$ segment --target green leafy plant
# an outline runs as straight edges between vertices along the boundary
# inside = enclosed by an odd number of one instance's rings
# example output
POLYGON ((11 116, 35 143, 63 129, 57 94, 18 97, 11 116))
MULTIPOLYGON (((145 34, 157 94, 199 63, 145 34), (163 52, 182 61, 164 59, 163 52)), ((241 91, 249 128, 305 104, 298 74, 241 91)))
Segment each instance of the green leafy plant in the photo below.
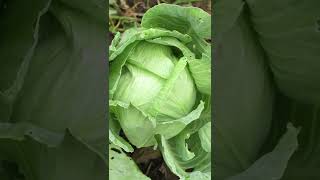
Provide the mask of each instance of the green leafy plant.
POLYGON ((215 42, 214 53, 217 60, 217 67, 213 74, 218 77, 214 90, 216 94, 214 104, 216 112, 215 121, 213 125, 214 157, 213 161, 214 179, 219 180, 229 179, 233 180, 252 179, 263 180, 278 179, 287 180, 320 179, 319 168, 319 119, 320 75, 318 70, 320 69, 319 32, 316 27, 319 16, 319 1, 300 2, 291 0, 277 1, 273 0, 269 1, 256 0, 236 1, 225 0, 214 2, 215 42))
MULTIPOLYGON (((154 146, 160 150, 167 165, 171 171, 182 179, 210 179, 211 167, 211 45, 205 41, 211 39, 211 18, 209 14, 198 8, 164 4, 160 4, 148 10, 142 18, 141 28, 133 28, 126 31, 121 35, 118 33, 113 40, 109 49, 109 64, 110 68, 109 79, 109 139, 112 145, 122 149, 127 152, 133 152, 133 145, 138 148, 154 146), (118 134, 123 131, 128 141, 118 134)), ((131 171, 126 171, 119 175, 118 164, 126 163, 129 159, 111 156, 109 169, 112 179, 127 179, 121 177, 131 177, 125 173, 133 173, 140 177, 135 164, 129 163, 123 166, 133 166, 131 171)), ((110 148, 109 154, 114 154, 110 148)))
POLYGON ((98 0, 83 0, 79 1, 71 0, 33 0, 29 1, 9 0, 1 0, 0 5, 0 32, 1 36, 0 47, 0 180, 62 180, 66 179, 73 180, 104 180, 107 176, 107 155, 106 151, 107 141, 106 100, 106 69, 105 54, 107 46, 105 39, 107 32, 105 21, 105 2, 98 0))

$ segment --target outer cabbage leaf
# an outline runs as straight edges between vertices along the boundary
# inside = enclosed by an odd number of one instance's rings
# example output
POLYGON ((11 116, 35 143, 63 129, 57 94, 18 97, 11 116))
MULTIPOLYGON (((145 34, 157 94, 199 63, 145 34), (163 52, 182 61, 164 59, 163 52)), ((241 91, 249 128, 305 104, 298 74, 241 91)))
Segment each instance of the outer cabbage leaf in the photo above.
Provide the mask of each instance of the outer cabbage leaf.
MULTIPOLYGON (((232 26, 226 22, 222 28, 225 29, 223 34, 216 34, 221 37, 214 47, 214 58, 216 62, 213 74, 219 78, 215 78, 214 99, 213 103, 214 108, 213 137, 214 146, 213 151, 214 156, 213 161, 214 178, 218 180, 226 178, 239 173, 248 168, 257 158, 260 154, 260 150, 264 144, 270 129, 272 119, 273 97, 273 89, 271 83, 271 76, 267 66, 263 52, 261 48, 255 39, 254 33, 250 27, 247 15, 242 12, 232 26)), ((224 16, 219 16, 224 9, 215 9, 217 14, 215 18, 217 22, 229 19, 233 20, 235 18, 228 18, 224 16)), ((228 0, 223 6, 233 6, 228 0)), ((232 12, 229 16, 235 16, 232 12)), ((224 3, 224 1, 219 2, 224 3)))
POLYGON ((204 55, 203 54, 202 59, 195 59, 191 60, 188 62, 190 69, 191 72, 196 84, 199 91, 204 94, 211 95, 211 60, 209 56, 204 55))
POLYGON ((211 47, 209 43, 206 43, 205 39, 211 39, 211 16, 200 8, 190 7, 183 7, 175 5, 165 4, 160 4, 147 11, 143 17, 142 22, 142 27, 147 28, 160 28, 177 31, 183 34, 187 34, 191 36, 192 40, 189 44, 189 48, 195 52, 196 56, 201 57, 202 53, 211 54, 211 47))
MULTIPOLYGON (((242 94, 237 98, 237 102, 248 102, 256 108, 251 108, 250 118, 241 118, 246 114, 241 104, 237 106, 240 113, 232 113, 229 106, 224 106, 228 113, 221 111, 221 101, 214 101, 218 104, 215 107, 217 118, 214 128, 220 137, 214 133, 214 139, 215 145, 213 150, 216 155, 214 159, 215 176, 218 180, 235 175, 232 179, 250 179, 253 175, 255 179, 281 179, 285 180, 306 179, 319 179, 319 174, 317 170, 320 159, 316 157, 319 153, 317 123, 319 116, 319 84, 315 83, 320 80, 318 74, 319 64, 317 60, 319 56, 317 20, 319 13, 316 7, 320 2, 313 1, 309 2, 287 1, 268 2, 247 0, 248 7, 239 6, 228 1, 220 1, 216 3, 216 18, 219 26, 217 34, 222 45, 219 48, 219 42, 215 54, 218 61, 215 74, 220 77, 227 77, 227 75, 219 75, 219 71, 223 72, 222 67, 229 67, 228 74, 240 66, 234 63, 241 59, 243 64, 248 61, 256 61, 247 66, 245 74, 256 71, 256 73, 245 80, 241 80, 242 74, 232 78, 243 84, 229 89, 238 89, 237 94, 242 94), (256 97, 264 97, 262 92, 256 91, 262 88, 272 93, 270 89, 270 81, 272 74, 275 80, 277 95, 274 101, 274 111, 265 111, 273 105, 256 97), (265 131, 257 128, 256 131, 250 128, 235 125, 236 122, 240 122, 251 127, 255 124, 264 122, 264 129, 268 129, 271 122, 272 126, 268 137, 260 140, 264 145, 253 143, 253 138, 265 137, 265 131), (230 127, 221 128, 221 124, 227 124, 220 115, 237 114, 237 118, 232 118, 232 125, 239 129, 230 131, 230 127), (285 126, 290 122, 301 129, 298 138, 299 147, 296 151, 297 144, 296 139, 297 131, 290 127, 277 146, 276 144, 285 131, 285 126), (225 46, 233 51, 233 64, 226 63, 226 55, 223 50, 225 46), (261 61, 261 67, 250 70, 253 64, 257 64, 257 59, 266 59, 272 72, 268 75, 267 66, 261 61), (243 41, 241 56, 235 53, 239 47, 232 45, 243 41), (253 134, 240 140, 238 132, 245 128, 247 135, 253 134), (242 91, 244 85, 243 81, 252 83, 251 90, 242 91), (231 36, 236 29, 244 34, 247 30, 247 36, 231 36), (236 162, 229 162, 228 158, 233 154, 233 159, 239 158, 240 164, 235 166, 236 162), (257 47, 249 53, 244 49, 250 47, 250 42, 257 47), (237 145, 230 146, 230 154, 225 150, 230 142, 237 145), (245 154, 240 152, 250 147, 256 151, 249 151, 245 154), (265 115, 255 107, 264 106, 265 115), (251 101, 252 96, 260 101, 258 105, 251 101), (226 14, 227 9, 234 9, 231 15, 226 14), (257 72, 266 74, 261 80, 257 72), (233 140, 225 138, 232 133, 233 140), (247 56, 256 53, 256 58, 247 56), (242 96, 245 91, 249 96, 242 96), (247 122, 251 118, 256 121, 247 122), (271 113, 273 120, 269 121, 271 113), (230 156, 222 157, 225 153, 230 156), (244 60, 238 57, 247 57, 244 60), (217 142, 220 138, 224 141, 217 142), (272 162, 277 161, 277 166, 272 162), (264 118, 252 118, 260 116, 264 118), (233 142, 239 142, 243 145, 238 144, 233 142), (241 97, 246 99, 241 101, 241 97)), ((226 96, 222 96, 222 91, 218 91, 220 87, 229 87, 217 81, 216 88, 216 98, 223 97, 226 103, 226 96)), ((228 78, 224 78, 224 83, 237 84, 228 78)), ((264 95, 270 99, 274 97, 264 95)))
POLYGON ((37 0, 32 4, 27 2, 13 1, 2 1, 0 9, 1 13, 0 22, 1 28, 0 57, 1 61, 0 72, 0 112, 1 122, 8 122, 12 112, 13 104, 18 94, 21 89, 33 54, 38 41, 39 22, 42 15, 48 11, 50 1, 46 0, 37 0), (24 7, 23 11, 18 7, 24 7), (22 23, 11 23, 14 22, 20 22, 22 23))
MULTIPOLYGON (((171 170, 174 173, 180 177, 180 179, 184 179, 188 180, 195 179, 204 179, 208 180, 211 179, 211 152, 208 152, 202 149, 201 143, 205 143, 199 139, 198 133, 191 135, 186 131, 184 131, 172 139, 167 140, 162 136, 157 136, 156 138, 160 149, 167 165, 171 170), (189 169, 194 169, 191 173, 185 171, 189 169)), ((208 133, 212 133, 209 130, 208 133)))
POLYGON ((319 44, 320 38, 319 24, 320 14, 319 10, 320 2, 316 0, 306 1, 285 0, 280 2, 275 0, 266 2, 262 0, 247 0, 251 15, 252 25, 257 33, 257 38, 261 44, 268 58, 269 63, 277 85, 284 94, 292 98, 305 103, 313 103, 320 104, 320 59, 320 48, 319 44))
POLYGON ((0 138, 0 148, 1 150, 0 159, 17 163, 19 168, 19 172, 23 173, 24 177, 23 180, 41 180, 46 179, 51 180, 64 179, 68 179, 89 180, 87 179, 100 180, 105 179, 107 175, 107 171, 105 171, 106 166, 104 161, 102 161, 98 154, 94 153, 85 145, 80 141, 77 140, 67 131, 60 144, 54 147, 48 147, 46 144, 40 143, 29 136, 21 140, 19 139, 8 138, 1 135, 0 138))
POLYGON ((18 165, 27 180, 58 179, 105 179, 107 166, 106 161, 107 125, 105 109, 106 99, 105 56, 105 50, 107 46, 105 39, 106 31, 104 21, 105 6, 102 1, 83 1, 72 4, 70 0, 66 5, 61 1, 35 0, 31 2, 9 1, 3 1, 1 12, 1 25, 6 28, 1 28, 1 33, 5 38, 0 42, 1 52, 1 67, 9 71, 1 71, 0 90, 0 160, 12 161, 18 165), (67 128, 71 134, 66 133, 67 128))
POLYGON ((211 97, 204 97, 205 102, 207 103, 204 110, 198 120, 194 121, 187 126, 183 131, 176 136, 168 140, 166 140, 162 135, 161 137, 157 135, 156 137, 158 144, 163 156, 166 163, 171 170, 182 179, 191 180, 201 179, 206 180, 211 179, 211 103, 211 97), (189 169, 194 169, 191 173, 185 172, 189 169))
POLYGON ((272 135, 268 140, 266 148, 271 149, 273 146, 273 142, 277 140, 282 133, 286 122, 292 122, 295 126, 300 128, 298 139, 299 147, 292 156, 289 161, 284 175, 281 179, 284 180, 296 180, 308 178, 309 179, 319 179, 320 175, 316 169, 319 168, 320 159, 318 155, 320 151, 319 144, 319 139, 320 135, 318 129, 319 115, 320 111, 319 106, 311 104, 306 104, 298 102, 281 94, 277 96, 276 110, 272 130, 272 135))
POLYGON ((40 39, 34 53, 28 72, 25 77, 25 81, 19 99, 15 102, 14 111, 11 116, 11 122, 28 122, 50 131, 64 133, 65 129, 69 128, 72 134, 81 139, 86 143, 91 144, 102 155, 106 153, 101 143, 106 136, 105 128, 107 125, 105 119, 105 97, 106 93, 103 91, 106 81, 104 77, 105 69, 104 67, 105 63, 101 61, 104 57, 104 50, 106 43, 100 39, 104 36, 105 29, 102 25, 98 23, 89 28, 87 26, 90 22, 90 18, 55 1, 50 7, 50 11, 41 18, 39 35, 40 39), (88 37, 84 35, 89 32, 96 35, 88 37))
POLYGON ((199 128, 199 136, 202 148, 207 152, 211 152, 211 122, 208 122, 208 123, 204 125, 200 130, 199 128))
POLYGON ((109 123, 109 141, 115 145, 119 147, 120 147, 127 152, 133 152, 133 149, 131 145, 119 135, 120 131, 121 128, 119 124, 115 119, 115 118, 110 115, 110 112, 108 117, 109 123))
POLYGON ((228 180, 245 180, 249 179, 262 180, 269 180, 273 179, 276 180, 281 179, 285 171, 287 164, 293 153, 297 150, 298 146, 297 135, 298 137, 299 130, 293 127, 294 126, 290 123, 287 128, 287 131, 280 140, 278 144, 273 151, 264 155, 260 158, 251 166, 243 172, 239 174, 227 179, 228 180))
POLYGON ((120 148, 110 143, 109 148, 109 179, 112 180, 150 180, 150 178, 149 178, 143 174, 142 173, 132 159, 127 156, 124 152, 122 152, 120 148))

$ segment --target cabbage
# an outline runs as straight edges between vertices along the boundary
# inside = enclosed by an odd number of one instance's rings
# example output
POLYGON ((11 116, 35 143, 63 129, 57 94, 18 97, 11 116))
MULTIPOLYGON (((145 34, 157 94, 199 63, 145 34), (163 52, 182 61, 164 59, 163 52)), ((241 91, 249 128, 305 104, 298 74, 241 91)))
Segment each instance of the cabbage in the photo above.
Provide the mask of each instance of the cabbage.
POLYGON ((319 111, 320 83, 319 18, 319 1, 298 1, 290 0, 278 1, 274 0, 268 1, 258 0, 236 1, 227 0, 223 1, 216 1, 214 5, 215 48, 214 52, 216 61, 214 74, 217 78, 214 90, 215 94, 214 105, 216 113, 213 129, 214 155, 213 163, 214 179, 219 180, 228 179, 232 180, 251 179, 267 180, 274 179, 288 180, 313 179, 319 179, 320 175, 318 171, 320 162, 319 153, 319 111))
POLYGON ((107 92, 106 70, 107 65, 105 52, 107 47, 105 35, 107 31, 105 24, 105 2, 98 0, 33 0, 29 1, 11 0, 0 0, 0 32, 1 36, 0 47, 0 180, 18 180, 105 180, 107 176, 107 127, 106 114, 107 92))
POLYGON ((110 134, 109 139, 113 144, 129 152, 134 150, 130 144, 138 148, 143 147, 156 146, 160 149, 168 167, 182 179, 209 179, 211 170, 211 139, 210 135, 211 131, 211 97, 211 45, 205 41, 211 39, 210 15, 198 8, 164 4, 160 4, 147 11, 142 19, 141 28, 133 28, 128 30, 121 35, 117 34, 113 40, 109 49, 109 63, 110 67, 109 80, 110 134), (124 140, 119 134, 121 128, 128 139, 129 143, 124 140), (191 168, 195 169, 191 173, 185 171, 191 168))

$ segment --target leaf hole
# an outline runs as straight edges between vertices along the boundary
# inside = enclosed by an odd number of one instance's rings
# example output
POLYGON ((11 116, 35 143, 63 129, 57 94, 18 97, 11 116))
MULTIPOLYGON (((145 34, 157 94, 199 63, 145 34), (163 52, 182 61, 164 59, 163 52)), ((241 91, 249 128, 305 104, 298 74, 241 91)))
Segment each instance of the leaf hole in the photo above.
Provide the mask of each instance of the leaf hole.
POLYGON ((186 172, 191 172, 195 169, 194 168, 193 168, 186 169, 186 172))
POLYGON ((115 148, 111 148, 112 151, 113 149, 113 151, 118 153, 121 154, 121 151, 115 148))

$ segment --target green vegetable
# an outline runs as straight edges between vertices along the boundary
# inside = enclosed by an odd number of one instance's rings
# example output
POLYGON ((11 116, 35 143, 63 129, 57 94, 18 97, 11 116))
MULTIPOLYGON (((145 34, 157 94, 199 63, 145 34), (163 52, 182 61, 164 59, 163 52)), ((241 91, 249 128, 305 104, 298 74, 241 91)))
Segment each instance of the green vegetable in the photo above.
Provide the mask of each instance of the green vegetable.
POLYGON ((218 62, 214 72, 215 76, 219 77, 215 85, 214 91, 216 95, 214 101, 216 113, 215 121, 213 125, 214 159, 213 163, 214 171, 213 177, 217 180, 231 179, 235 180, 250 179, 265 180, 276 179, 287 180, 316 179, 320 178, 318 170, 320 161, 319 154, 319 112, 320 82, 320 58, 319 33, 317 26, 319 15, 319 1, 300 2, 292 0, 277 1, 273 0, 267 2, 262 0, 233 1, 229 0, 215 2, 214 7, 215 47, 214 53, 218 62))
POLYGON ((139 147, 158 146, 169 168, 182 179, 209 179, 211 170, 211 150, 210 146, 211 120, 211 45, 205 41, 211 38, 211 16, 199 8, 164 4, 160 4, 147 11, 143 17, 141 27, 128 30, 121 35, 117 33, 109 49, 109 63, 110 67, 109 82, 110 131, 109 141, 129 152, 134 149, 119 134, 121 128, 132 145, 139 147), (195 170, 191 173, 187 173, 186 170, 191 168, 195 170))
POLYGON ((79 1, 71 0, 33 0, 29 1, 11 0, 3 0, 0 4, 0 34, 1 38, 0 45, 0 179, 7 180, 19 179, 24 180, 61 180, 65 179, 86 180, 105 180, 107 173, 107 167, 106 138, 107 134, 106 107, 106 69, 105 54, 107 46, 105 39, 107 31, 105 24, 105 6, 103 1, 97 0, 83 0, 79 1))

